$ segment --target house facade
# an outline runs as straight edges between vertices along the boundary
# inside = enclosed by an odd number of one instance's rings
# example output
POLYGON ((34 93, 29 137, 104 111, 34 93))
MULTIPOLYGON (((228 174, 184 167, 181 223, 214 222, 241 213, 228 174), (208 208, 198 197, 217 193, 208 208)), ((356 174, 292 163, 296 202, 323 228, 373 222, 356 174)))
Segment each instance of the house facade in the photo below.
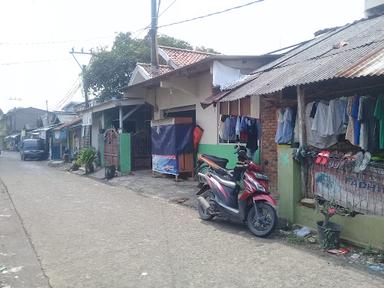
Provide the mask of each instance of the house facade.
MULTIPOLYGON (((131 85, 124 90, 124 99, 131 99, 140 98, 153 107, 153 119, 157 120, 172 117, 189 117, 193 119, 193 124, 201 127, 204 131, 198 147, 198 153, 206 153, 229 159, 229 165, 233 166, 236 161, 233 151, 234 141, 220 142, 219 131, 219 122, 220 111, 216 105, 207 105, 203 102, 208 98, 214 99, 223 95, 222 90, 256 69, 277 58, 277 55, 253 56, 240 56, 211 55, 191 64, 165 72, 158 76, 142 81, 141 74, 139 80, 131 79, 131 85)), ((231 112, 227 111, 227 115, 237 116, 241 115, 257 119, 259 118, 259 99, 256 97, 247 99, 236 107, 232 107, 231 112)), ((186 63, 180 59, 185 56, 186 50, 176 48, 172 57, 176 57, 178 51, 180 51, 179 59, 172 61, 186 63)), ((189 55, 196 52, 188 51, 189 55)))
POLYGON ((383 35, 384 15, 358 21, 339 28, 332 29, 289 52, 282 57, 259 69, 220 100, 223 103, 237 101, 246 97, 260 97, 260 114, 262 130, 260 150, 262 163, 267 174, 270 178, 272 190, 279 198, 279 216, 291 222, 316 227, 316 222, 321 218, 314 208, 315 199, 319 198, 334 202, 341 207, 359 213, 354 217, 334 217, 335 221, 343 226, 342 237, 356 243, 382 247, 384 238, 383 191, 384 160, 381 156, 384 146, 379 140, 382 136, 377 128, 384 110, 380 100, 384 85, 384 56, 383 35))

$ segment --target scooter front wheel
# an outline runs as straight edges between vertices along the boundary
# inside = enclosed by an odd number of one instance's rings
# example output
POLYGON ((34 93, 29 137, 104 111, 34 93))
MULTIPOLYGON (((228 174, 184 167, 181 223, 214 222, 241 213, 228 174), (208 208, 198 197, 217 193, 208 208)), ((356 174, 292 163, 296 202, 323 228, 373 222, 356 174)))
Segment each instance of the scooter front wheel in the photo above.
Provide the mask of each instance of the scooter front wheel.
POLYGON ((250 231, 255 235, 259 237, 266 237, 272 233, 276 226, 277 222, 277 216, 276 211, 269 203, 263 202, 258 202, 254 204, 257 206, 252 206, 249 211, 247 217, 247 225, 250 231), (257 216, 255 208, 258 211, 257 216))

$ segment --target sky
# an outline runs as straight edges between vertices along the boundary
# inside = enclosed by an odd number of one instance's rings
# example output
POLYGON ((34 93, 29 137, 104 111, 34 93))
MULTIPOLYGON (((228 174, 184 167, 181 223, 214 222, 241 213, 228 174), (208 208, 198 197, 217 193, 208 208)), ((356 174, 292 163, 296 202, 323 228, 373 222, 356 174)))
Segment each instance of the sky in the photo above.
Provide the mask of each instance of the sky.
MULTIPOLYGON (((97 47, 110 47, 117 32, 132 32, 134 37, 143 38, 149 30, 142 29, 150 24, 150 0, 13 0, 0 2, 0 68, 0 108, 5 112, 15 107, 33 107, 45 109, 48 102, 48 110, 57 110, 68 101, 83 101, 81 89, 76 89, 81 82, 79 67, 69 52, 72 48, 85 51, 97 47)), ((313 33, 324 28, 344 25, 364 17, 364 0, 265 0, 250 6, 192 22, 160 28, 158 33, 186 40, 194 46, 203 46, 212 48, 221 53, 231 55, 258 55, 313 38, 313 33)), ((160 0, 160 9, 159 26, 170 23, 203 15, 250 2, 250 0, 160 0), (162 13, 171 4, 170 8, 162 13)), ((78 56, 79 63, 87 64, 90 56, 78 56)))

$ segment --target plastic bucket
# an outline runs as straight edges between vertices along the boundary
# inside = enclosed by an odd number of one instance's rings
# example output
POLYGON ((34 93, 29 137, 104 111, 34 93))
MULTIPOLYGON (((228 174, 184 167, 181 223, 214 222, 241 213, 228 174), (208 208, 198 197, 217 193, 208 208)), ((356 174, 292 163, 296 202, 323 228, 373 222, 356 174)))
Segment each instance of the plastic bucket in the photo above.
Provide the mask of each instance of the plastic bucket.
POLYGON ((338 248, 340 244, 341 225, 332 222, 328 222, 328 225, 325 227, 323 227, 323 221, 317 221, 317 226, 319 237, 320 242, 324 248, 338 248))

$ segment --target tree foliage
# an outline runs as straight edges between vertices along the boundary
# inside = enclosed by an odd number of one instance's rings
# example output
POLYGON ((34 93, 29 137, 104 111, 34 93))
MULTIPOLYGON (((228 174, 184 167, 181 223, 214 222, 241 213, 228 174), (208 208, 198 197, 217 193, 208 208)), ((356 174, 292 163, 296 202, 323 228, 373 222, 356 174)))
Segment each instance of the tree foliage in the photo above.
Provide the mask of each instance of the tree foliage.
MULTIPOLYGON (((128 85, 129 80, 137 62, 150 63, 150 40, 148 36, 143 39, 132 38, 131 33, 119 33, 115 38, 112 48, 108 50, 105 48, 99 48, 97 53, 91 59, 84 76, 84 84, 90 93, 97 97, 101 102, 115 97, 122 97, 121 89, 128 85)), ((165 35, 158 36, 158 44, 160 45, 193 50, 193 46, 186 41, 178 39, 165 35)), ((212 49, 203 47, 197 47, 195 51, 212 52, 216 52, 212 49)))

